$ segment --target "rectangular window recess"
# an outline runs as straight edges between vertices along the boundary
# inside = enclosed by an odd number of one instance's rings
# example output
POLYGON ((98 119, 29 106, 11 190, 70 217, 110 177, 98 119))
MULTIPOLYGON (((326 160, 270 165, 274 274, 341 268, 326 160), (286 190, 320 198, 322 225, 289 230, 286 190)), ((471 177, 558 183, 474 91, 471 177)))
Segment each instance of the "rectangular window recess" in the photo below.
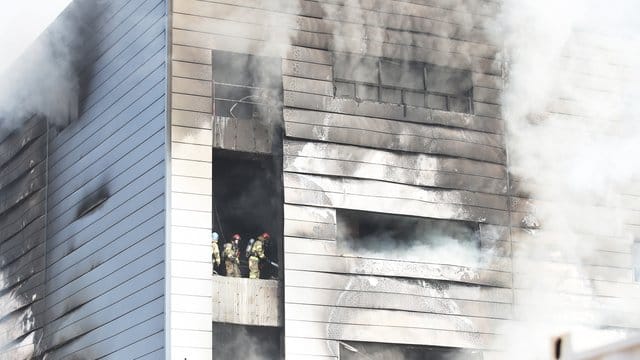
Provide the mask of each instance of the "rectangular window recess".
POLYGON ((282 328, 273 327, 253 326, 214 322, 212 328, 213 343, 212 343, 214 359, 282 359, 281 345, 282 328))
POLYGON ((280 119, 282 115, 282 88, 281 59, 257 56, 246 54, 218 51, 214 51, 212 57, 215 111, 216 116, 240 119, 254 119, 260 117, 264 119, 269 119, 273 117, 280 119))
POLYGON ((473 267, 478 265, 480 260, 480 237, 479 224, 472 222, 414 217, 408 216, 360 211, 338 209, 336 214, 338 231, 337 240, 338 249, 343 255, 369 258, 467 266, 473 267))
POLYGON ((338 341, 340 352, 340 360, 359 360, 363 359, 376 360, 398 359, 407 360, 455 360, 459 359, 474 360, 482 360, 483 356, 482 351, 448 347, 429 346, 405 344, 376 343, 370 342, 342 341, 338 341))
MULTIPOLYGON (((261 272, 261 278, 268 279, 278 278, 280 271, 280 249, 282 249, 283 225, 283 186, 280 166, 272 155, 240 152, 213 149, 213 218, 214 230, 220 233, 219 245, 222 251, 223 244, 231 239, 233 234, 238 234, 242 237, 239 244, 240 252, 240 268, 242 277, 248 277, 248 258, 245 253, 249 240, 265 232, 269 233, 271 240, 264 252, 272 263, 264 263, 261 272)), ((223 276, 225 269, 221 269, 223 276)))
POLYGON ((425 107, 430 109, 463 113, 473 114, 473 103, 472 99, 473 87, 471 71, 438 66, 420 62, 370 57, 351 54, 335 53, 333 66, 335 97, 354 99, 358 101, 372 101, 399 104, 417 107, 425 107))

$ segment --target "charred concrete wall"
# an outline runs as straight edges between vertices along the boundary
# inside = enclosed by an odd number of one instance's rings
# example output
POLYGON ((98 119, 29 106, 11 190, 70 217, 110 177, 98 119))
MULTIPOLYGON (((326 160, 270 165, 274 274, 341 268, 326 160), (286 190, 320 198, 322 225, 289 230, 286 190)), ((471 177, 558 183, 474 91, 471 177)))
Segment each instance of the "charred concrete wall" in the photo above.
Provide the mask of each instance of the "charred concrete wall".
MULTIPOLYGON (((502 65, 496 58, 497 49, 482 34, 482 22, 497 12, 496 4, 486 0, 462 7, 446 1, 352 1, 212 1, 178 0, 173 2, 172 59, 172 113, 174 158, 180 158, 180 174, 174 169, 173 193, 178 200, 197 187, 198 196, 210 196, 211 175, 208 147, 228 145, 215 140, 228 132, 236 139, 245 134, 238 124, 229 129, 229 119, 214 118, 212 57, 216 50, 280 58, 283 91, 284 235, 284 283, 285 353, 288 358, 339 358, 339 341, 387 342, 458 347, 486 350, 487 359, 500 344, 499 326, 512 316, 511 272, 506 157, 499 101, 502 84, 502 65), (430 258, 404 263, 401 257, 348 253, 338 247, 337 208, 472 222, 478 224, 480 248, 493 256, 481 261, 448 263, 430 258), (469 74, 471 106, 461 113, 427 106, 423 102, 368 100, 358 95, 350 99, 336 93, 336 53, 444 67, 469 74)), ((200 269, 184 275, 193 285, 207 277, 206 256, 196 254, 207 246, 208 208, 178 212, 185 221, 180 229, 181 242, 199 236, 199 245, 180 255, 186 259, 198 258, 200 269)), ((209 291, 188 296, 208 297, 209 291)))
MULTIPOLYGON (((482 18, 491 12, 493 3, 482 2, 468 8, 449 8, 441 2, 412 3, 408 2, 331 2, 315 7, 315 15, 335 22, 323 24, 328 35, 314 35, 309 37, 330 50, 321 57, 284 61, 285 105, 284 179, 285 185, 285 343, 287 355, 338 358, 342 344, 351 341, 430 345, 486 350, 485 359, 500 346, 499 324, 511 318, 511 272, 508 236, 495 236, 497 227, 508 225, 506 157, 498 100, 501 83, 501 65, 494 57, 496 49, 482 35, 482 18), (420 104, 395 104, 391 101, 339 98, 336 93, 337 51, 394 60, 400 63, 413 61, 470 72, 473 89, 473 110, 470 114, 439 110, 420 104), (380 242, 380 250, 373 253, 346 252, 337 242, 342 235, 336 225, 341 220, 335 209, 344 209, 474 222, 479 224, 480 242, 485 251, 497 254, 486 261, 452 261, 445 256, 438 259, 429 254, 438 250, 423 246, 413 251, 421 252, 411 259, 384 248, 385 235, 370 240, 380 242), (346 28, 351 23, 370 25, 357 41, 346 28), (474 19, 471 25, 457 16, 474 19)), ((305 3, 303 15, 312 16, 313 3, 305 3)), ((306 34, 291 37, 293 42, 304 41, 306 34)), ((365 67, 366 71, 379 71, 382 78, 382 68, 365 67)))
MULTIPOLYGON (((16 100, 17 115, 33 112, 43 115, 26 122, 17 117, 11 124, 18 129, 3 140, 1 153, 2 269, 2 358, 141 358, 158 359, 164 356, 165 201, 166 13, 166 2, 161 0, 113 1, 76 1, 36 43, 26 57, 44 54, 44 58, 28 59, 27 64, 54 64, 58 66, 18 67, 21 72, 16 78, 38 79, 42 86, 28 82, 15 84, 16 93, 31 95, 16 100), (46 105, 72 99, 74 111, 65 111, 62 120, 48 114, 46 105), (47 92, 51 89, 76 92, 61 94, 47 92), (76 86, 55 85, 60 79, 76 86), (71 61, 65 54, 73 53, 71 61)), ((3 116, 7 110, 7 97, 3 97, 3 116)))

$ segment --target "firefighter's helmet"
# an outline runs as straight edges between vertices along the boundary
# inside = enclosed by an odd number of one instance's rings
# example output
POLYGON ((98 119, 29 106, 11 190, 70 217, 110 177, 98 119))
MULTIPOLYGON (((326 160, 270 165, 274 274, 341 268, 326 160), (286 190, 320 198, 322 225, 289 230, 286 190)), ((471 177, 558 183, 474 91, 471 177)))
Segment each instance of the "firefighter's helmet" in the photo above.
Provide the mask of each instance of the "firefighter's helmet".
POLYGON ((211 236, 212 240, 213 241, 217 242, 219 238, 219 234, 216 232, 212 232, 211 236))
POLYGON ((232 237, 233 240, 240 240, 240 238, 241 238, 239 234, 234 234, 232 237))
POLYGON ((263 239, 268 240, 270 239, 270 235, 266 232, 265 232, 261 235, 263 239))

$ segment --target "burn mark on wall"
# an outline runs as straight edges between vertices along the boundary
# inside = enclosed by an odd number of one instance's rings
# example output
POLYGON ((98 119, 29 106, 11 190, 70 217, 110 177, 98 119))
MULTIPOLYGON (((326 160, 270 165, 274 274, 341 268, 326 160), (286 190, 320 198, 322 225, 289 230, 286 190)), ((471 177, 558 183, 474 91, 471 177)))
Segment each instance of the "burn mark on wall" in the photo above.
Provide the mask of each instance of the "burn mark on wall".
POLYGON ((65 304, 63 312, 64 315, 68 315, 76 311, 77 311, 84 306, 85 303, 77 303, 77 304, 72 301, 69 301, 65 304))
POLYGON ((80 204, 77 210, 76 219, 79 219, 95 211, 101 207, 107 200, 110 196, 110 192, 107 186, 103 185, 97 190, 85 197, 80 204))

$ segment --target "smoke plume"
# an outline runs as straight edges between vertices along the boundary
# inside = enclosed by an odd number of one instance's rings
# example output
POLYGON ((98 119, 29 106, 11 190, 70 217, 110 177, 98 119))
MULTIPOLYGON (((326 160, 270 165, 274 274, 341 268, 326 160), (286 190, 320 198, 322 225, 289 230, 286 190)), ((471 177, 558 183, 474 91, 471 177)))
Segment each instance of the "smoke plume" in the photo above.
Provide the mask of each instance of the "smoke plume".
POLYGON ((77 118, 84 85, 82 81, 83 72, 91 71, 86 67, 90 59, 85 58, 92 46, 91 39, 93 21, 98 11, 104 4, 103 0, 96 1, 75 1, 32 45, 12 64, 0 75, 0 135, 13 130, 33 115, 41 115, 54 125, 63 126, 77 118))
MULTIPOLYGON (((453 12, 436 22, 420 24, 434 35, 452 38, 474 31, 488 37, 488 53, 494 45, 499 51, 495 58, 501 62, 506 85, 501 97, 502 115, 505 122, 510 175, 510 202, 512 222, 514 289, 514 325, 509 330, 507 358, 548 358, 550 337, 569 331, 574 333, 574 343, 579 346, 581 342, 594 344, 594 333, 602 343, 627 333, 626 328, 640 328, 640 319, 634 307, 631 248, 638 222, 634 204, 639 189, 635 185, 640 165, 636 157, 640 149, 640 108, 633 98, 639 89, 640 60, 637 23, 633 17, 640 9, 636 2, 620 0, 604 4, 596 1, 562 1, 504 0, 490 16, 482 16, 496 4, 482 1, 453 1, 446 4, 453 12), (611 283, 626 289, 610 295, 606 290, 611 283)), ((409 60, 410 55, 404 46, 396 52, 389 52, 389 43, 420 44, 423 40, 414 34, 392 30, 403 26, 394 20, 392 3, 377 3, 355 0, 322 3, 326 19, 333 20, 331 50, 409 60), (388 28, 375 28, 381 24, 388 28)), ((430 245, 413 238, 409 249, 389 251, 381 248, 366 256, 420 256, 430 245)), ((471 56, 464 47, 443 46, 434 41, 431 45, 434 49, 471 56)), ((352 63, 353 71, 376 72, 376 67, 366 68, 365 62, 352 63)), ((437 251, 447 254, 465 254, 446 245, 437 251)))
POLYGON ((512 216, 524 229, 513 228, 515 322, 510 332, 508 358, 544 359, 549 357, 549 339, 554 335, 571 331, 575 344, 585 343, 591 346, 627 333, 622 328, 640 328, 640 319, 634 305, 631 248, 637 222, 632 201, 639 192, 634 183, 640 170, 640 162, 635 158, 640 150, 640 107, 632 100, 639 89, 638 26, 629 15, 640 9, 634 1, 616 1, 603 4, 592 1, 522 1, 508 0, 503 2, 497 22, 488 27, 504 51, 506 85, 502 97, 503 115, 507 128, 507 142, 512 188, 512 216), (627 288, 613 295, 604 290, 611 282, 627 288))

